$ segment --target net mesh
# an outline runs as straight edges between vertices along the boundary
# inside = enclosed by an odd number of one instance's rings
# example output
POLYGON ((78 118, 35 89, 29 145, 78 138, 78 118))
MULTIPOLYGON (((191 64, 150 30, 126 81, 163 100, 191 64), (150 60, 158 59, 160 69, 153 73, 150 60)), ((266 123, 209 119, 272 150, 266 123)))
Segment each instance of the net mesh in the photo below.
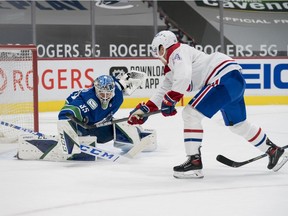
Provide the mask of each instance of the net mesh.
POLYGON ((0 48, 0 120, 1 121, 0 128, 0 142, 13 142, 17 141, 19 133, 22 132, 6 126, 3 126, 3 122, 11 123, 25 128, 34 129, 34 115, 33 92, 33 55, 31 49, 20 49, 22 48, 15 49, 15 47, 7 48, 0 48))

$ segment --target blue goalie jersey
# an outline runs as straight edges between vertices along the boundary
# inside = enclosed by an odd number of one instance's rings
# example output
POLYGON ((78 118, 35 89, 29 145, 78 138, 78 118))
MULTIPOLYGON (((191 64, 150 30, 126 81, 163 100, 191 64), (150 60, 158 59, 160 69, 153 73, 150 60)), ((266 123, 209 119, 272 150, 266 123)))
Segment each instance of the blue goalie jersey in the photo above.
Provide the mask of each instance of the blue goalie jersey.
POLYGON ((61 110, 57 118, 60 120, 68 119, 66 116, 67 113, 73 114, 77 118, 82 121, 90 125, 94 124, 108 117, 112 117, 116 113, 123 102, 123 94, 120 85, 116 79, 115 82, 115 95, 109 102, 107 109, 102 109, 100 101, 96 95, 95 88, 93 87, 73 92, 66 100, 64 107, 61 110))

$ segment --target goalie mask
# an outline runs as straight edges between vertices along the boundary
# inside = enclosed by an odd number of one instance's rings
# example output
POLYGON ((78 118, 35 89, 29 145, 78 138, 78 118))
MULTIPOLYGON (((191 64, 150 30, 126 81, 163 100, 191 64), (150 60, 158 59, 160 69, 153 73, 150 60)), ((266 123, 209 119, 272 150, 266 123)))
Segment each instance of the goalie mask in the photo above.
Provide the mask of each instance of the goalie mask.
POLYGON ((162 60, 166 61, 164 58, 167 48, 177 43, 178 41, 176 36, 173 32, 166 30, 162 31, 160 31, 160 32, 156 34, 151 44, 152 48, 152 54, 153 56, 161 59, 162 60), (163 46, 164 50, 163 54, 161 56, 159 53, 160 48, 161 44, 163 46))
POLYGON ((110 100, 114 97, 115 93, 115 83, 112 77, 107 75, 102 75, 95 79, 94 84, 96 95, 98 98, 100 100, 102 109, 107 109, 110 100))

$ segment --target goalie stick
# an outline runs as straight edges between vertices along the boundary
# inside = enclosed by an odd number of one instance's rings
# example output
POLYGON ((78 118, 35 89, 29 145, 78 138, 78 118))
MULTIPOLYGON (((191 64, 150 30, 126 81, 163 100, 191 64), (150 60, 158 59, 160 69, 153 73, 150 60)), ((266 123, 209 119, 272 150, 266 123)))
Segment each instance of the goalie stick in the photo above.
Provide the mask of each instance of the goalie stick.
MULTIPOLYGON (((79 147, 81 151, 81 152, 107 160, 114 162, 125 161, 128 159, 129 161, 129 158, 128 157, 124 157, 119 154, 113 153, 106 150, 95 147, 82 144, 81 143, 79 147)), ((39 132, 34 131, 30 129, 26 128, 10 123, 0 120, 0 124, 4 126, 13 128, 14 129, 22 131, 38 136, 38 139, 49 139, 49 136, 39 132)))
POLYGON ((24 128, 20 126, 10 123, 0 120, 0 124, 4 126, 14 128, 14 129, 30 133, 35 135, 39 137, 40 138, 46 138, 46 135, 42 133, 33 131, 33 130, 26 128, 24 128))
POLYGON ((128 160, 130 159, 128 158, 124 156, 124 157, 119 154, 102 149, 101 149, 97 147, 89 146, 84 144, 80 144, 79 149, 80 147, 81 152, 107 160, 111 161, 112 162, 124 162, 128 160))
MULTIPOLYGON (((86 129, 92 129, 97 128, 114 124, 121 122, 128 121, 129 117, 121 118, 122 119, 117 119, 109 121, 99 122, 92 125, 88 125, 76 118, 74 115, 67 113, 66 116, 68 118, 77 124, 86 129)), ((162 112, 161 108, 160 110, 155 111, 153 112, 145 113, 141 116, 144 117, 148 117, 148 116, 157 114, 162 112)))
MULTIPOLYGON (((237 168, 250 163, 256 161, 265 157, 268 156, 266 152, 265 154, 260 155, 256 157, 249 159, 245 161, 240 162, 234 161, 222 155, 218 155, 216 158, 217 161, 231 167, 236 168, 237 168)), ((278 171, 287 161, 284 160, 288 157, 288 155, 284 155, 283 161, 279 162, 279 166, 275 165, 277 166, 272 170, 274 171, 278 171)), ((288 145, 281 147, 284 149, 288 148, 288 145)))

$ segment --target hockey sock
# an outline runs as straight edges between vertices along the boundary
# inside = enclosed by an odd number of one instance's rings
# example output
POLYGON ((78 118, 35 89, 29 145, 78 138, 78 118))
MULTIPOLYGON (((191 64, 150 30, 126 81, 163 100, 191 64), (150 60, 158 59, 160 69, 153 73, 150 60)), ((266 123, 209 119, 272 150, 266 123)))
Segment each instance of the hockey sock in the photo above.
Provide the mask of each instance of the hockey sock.
POLYGON ((182 118, 183 116, 184 126, 184 138, 185 150, 187 155, 191 155, 200 154, 199 150, 202 142, 203 134, 203 128, 201 122, 204 116, 196 110, 190 107, 191 106, 187 106, 183 109, 182 118))
POLYGON ((264 152, 268 151, 266 150, 271 146, 266 145, 266 141, 265 143, 267 137, 266 135, 261 128, 254 125, 247 121, 245 121, 230 127, 231 131, 241 136, 246 139, 249 143, 256 147, 260 150, 264 152))

